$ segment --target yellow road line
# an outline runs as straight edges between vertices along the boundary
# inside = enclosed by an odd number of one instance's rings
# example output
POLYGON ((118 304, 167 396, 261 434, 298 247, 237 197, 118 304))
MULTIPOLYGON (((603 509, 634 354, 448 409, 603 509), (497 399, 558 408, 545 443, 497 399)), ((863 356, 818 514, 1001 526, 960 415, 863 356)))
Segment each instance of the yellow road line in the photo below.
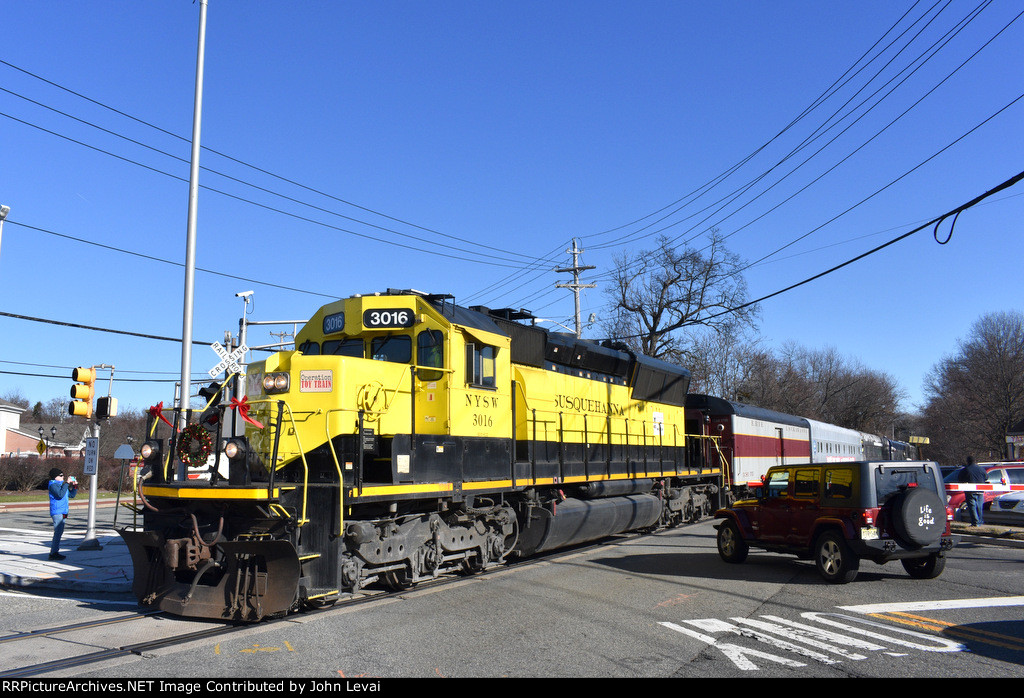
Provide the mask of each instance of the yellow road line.
POLYGON ((1024 639, 984 630, 971 628, 948 622, 904 612, 892 612, 867 614, 873 617, 893 621, 947 635, 979 642, 1007 649, 1019 651, 1024 651, 1024 639))

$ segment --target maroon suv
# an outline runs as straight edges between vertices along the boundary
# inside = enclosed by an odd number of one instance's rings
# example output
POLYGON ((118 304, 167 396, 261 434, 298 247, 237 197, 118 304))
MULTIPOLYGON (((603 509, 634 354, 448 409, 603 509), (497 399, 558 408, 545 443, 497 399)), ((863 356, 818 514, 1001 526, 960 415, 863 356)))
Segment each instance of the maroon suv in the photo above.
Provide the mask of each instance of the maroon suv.
POLYGON ((732 507, 718 510, 715 517, 723 520, 718 527, 718 547, 721 558, 728 563, 743 563, 751 547, 796 555, 802 559, 813 559, 823 579, 833 583, 848 583, 856 577, 861 559, 869 559, 879 564, 898 559, 912 577, 924 579, 937 577, 945 567, 945 555, 957 542, 948 529, 953 512, 947 509, 940 469, 935 462, 896 461, 825 463, 771 467, 767 473, 758 498, 736 502, 732 507))

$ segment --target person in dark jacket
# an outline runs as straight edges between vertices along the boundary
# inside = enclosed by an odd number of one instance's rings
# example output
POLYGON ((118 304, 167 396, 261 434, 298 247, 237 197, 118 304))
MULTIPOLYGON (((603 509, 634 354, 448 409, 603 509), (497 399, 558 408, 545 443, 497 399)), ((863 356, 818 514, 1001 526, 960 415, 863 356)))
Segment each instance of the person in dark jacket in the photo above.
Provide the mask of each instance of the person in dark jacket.
MULTIPOLYGON (((984 494, 979 491, 967 491, 965 497, 971 526, 983 525, 983 510, 984 494)), ((967 456, 966 465, 961 469, 958 479, 960 483, 975 484, 987 483, 987 473, 983 468, 975 463, 973 457, 967 456)))
POLYGON ((50 513, 54 528, 54 532, 49 556, 50 560, 62 560, 66 557, 60 554, 59 547, 64 528, 66 518, 69 512, 69 499, 77 496, 77 482, 73 476, 66 481, 63 473, 58 467, 50 470, 48 488, 50 507, 50 513))

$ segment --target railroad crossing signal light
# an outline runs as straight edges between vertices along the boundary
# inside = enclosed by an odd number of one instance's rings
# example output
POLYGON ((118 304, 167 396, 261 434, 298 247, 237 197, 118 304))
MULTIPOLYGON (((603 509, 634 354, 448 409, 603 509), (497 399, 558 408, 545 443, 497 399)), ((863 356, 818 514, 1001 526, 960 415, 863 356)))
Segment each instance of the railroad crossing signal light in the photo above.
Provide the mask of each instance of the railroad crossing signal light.
POLYGON ((72 377, 76 384, 72 386, 70 394, 73 399, 69 404, 69 415, 91 418, 93 408, 94 386, 96 375, 95 370, 91 368, 78 367, 72 372, 72 377))

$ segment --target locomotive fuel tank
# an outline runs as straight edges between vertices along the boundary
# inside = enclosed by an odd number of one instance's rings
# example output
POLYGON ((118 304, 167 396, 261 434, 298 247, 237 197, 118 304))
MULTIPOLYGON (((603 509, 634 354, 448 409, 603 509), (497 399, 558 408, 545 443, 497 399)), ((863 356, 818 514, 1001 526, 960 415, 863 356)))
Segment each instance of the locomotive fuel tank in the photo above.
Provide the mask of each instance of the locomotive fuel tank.
POLYGON ((651 527, 658 523, 662 509, 662 502, 655 496, 640 494, 591 500, 569 499, 555 502, 549 507, 534 507, 529 510, 516 550, 520 555, 525 556, 588 542, 627 531, 651 527))

